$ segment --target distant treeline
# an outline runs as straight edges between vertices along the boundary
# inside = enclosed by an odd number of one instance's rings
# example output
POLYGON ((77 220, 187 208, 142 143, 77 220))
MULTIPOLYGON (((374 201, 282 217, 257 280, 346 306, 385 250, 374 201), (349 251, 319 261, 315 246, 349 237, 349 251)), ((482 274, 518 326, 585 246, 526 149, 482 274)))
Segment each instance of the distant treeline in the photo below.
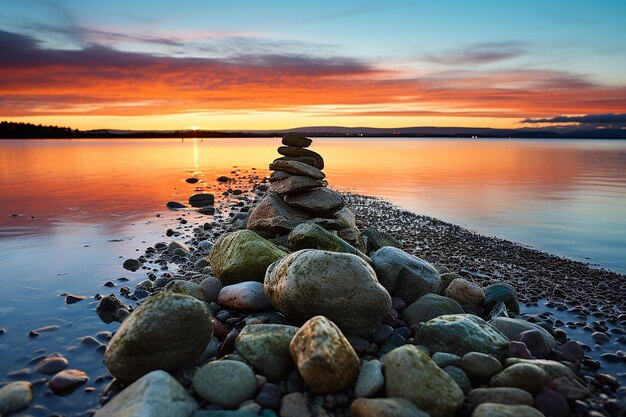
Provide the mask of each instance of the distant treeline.
POLYGON ((41 138, 76 138, 80 137, 81 132, 67 127, 49 126, 37 125, 29 123, 19 123, 3 121, 0 124, 0 138, 4 139, 41 138))
MULTIPOLYGON (((547 130, 515 129, 461 128, 437 128, 427 127, 403 128, 399 130, 393 130, 366 128, 348 128, 338 127, 336 131, 316 131, 314 127, 310 132, 305 128, 296 129, 298 133, 308 136, 319 137, 418 137, 461 138, 552 138, 569 139, 573 138, 598 139, 626 139, 626 129, 579 129, 560 133, 547 130)), ((286 130, 268 131, 228 131, 206 130, 144 131, 109 130, 105 129, 82 131, 65 127, 36 125, 28 123, 19 123, 3 121, 0 125, 0 139, 52 139, 75 138, 231 138, 254 137, 279 137, 285 134, 286 130)))

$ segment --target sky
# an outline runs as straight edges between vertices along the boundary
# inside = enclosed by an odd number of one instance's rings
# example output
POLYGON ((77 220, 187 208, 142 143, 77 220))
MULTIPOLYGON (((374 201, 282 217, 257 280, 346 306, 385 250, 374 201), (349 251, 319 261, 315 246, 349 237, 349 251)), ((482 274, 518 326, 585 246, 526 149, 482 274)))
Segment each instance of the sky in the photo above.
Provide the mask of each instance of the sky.
POLYGON ((426 1, 281 1, 133 0, 97 2, 85 0, 0 0, 0 119, 65 126, 82 129, 282 129, 309 126, 365 126, 376 127, 451 126, 512 128, 568 125, 599 128, 626 128, 626 0, 426 1))

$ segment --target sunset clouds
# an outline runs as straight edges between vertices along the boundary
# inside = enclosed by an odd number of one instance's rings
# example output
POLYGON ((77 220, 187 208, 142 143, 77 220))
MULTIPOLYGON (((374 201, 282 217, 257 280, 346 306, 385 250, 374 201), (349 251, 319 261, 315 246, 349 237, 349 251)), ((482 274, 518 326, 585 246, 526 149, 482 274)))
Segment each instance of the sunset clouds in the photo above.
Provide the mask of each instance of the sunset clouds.
POLYGON ((227 116, 240 120, 241 126, 218 126, 214 128, 257 128, 259 113, 266 113, 265 127, 274 119, 274 126, 318 124, 392 125, 446 124, 467 121, 467 125, 485 124, 554 123, 553 117, 626 112, 626 82, 604 82, 594 76, 569 67, 533 66, 526 62, 533 49, 532 43, 519 41, 467 42, 434 51, 430 48, 403 61, 364 56, 357 49, 351 54, 322 39, 308 41, 295 37, 241 30, 237 26, 230 30, 133 31, 75 24, 66 25, 34 23, 9 30, 0 30, 0 114, 2 118, 37 121, 42 119, 79 121, 82 128, 103 117, 120 127, 125 119, 131 128, 149 128, 150 118, 158 115, 172 117, 172 128, 186 128, 179 125, 182 115, 192 115, 200 119, 196 125, 212 129, 211 118, 227 116))

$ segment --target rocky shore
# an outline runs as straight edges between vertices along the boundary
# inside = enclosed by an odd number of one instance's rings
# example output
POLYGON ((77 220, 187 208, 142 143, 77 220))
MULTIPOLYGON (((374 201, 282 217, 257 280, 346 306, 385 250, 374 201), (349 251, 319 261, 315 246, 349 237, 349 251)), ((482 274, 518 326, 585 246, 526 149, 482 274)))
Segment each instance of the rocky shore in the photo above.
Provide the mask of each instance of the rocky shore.
MULTIPOLYGON (((323 157, 310 149, 311 139, 287 134, 267 178, 252 174, 217 178, 224 188, 221 197, 201 192, 190 197, 189 204, 206 217, 204 222, 190 223, 190 206, 174 201, 166 206, 181 213, 178 228, 166 230, 167 240, 148 247, 140 257, 124 260, 124 268, 140 277, 114 294, 100 296, 96 311, 103 322, 121 321, 120 330, 103 338, 104 363, 113 378, 99 395, 100 408, 84 412, 98 417, 145 416, 201 417, 396 416, 444 417, 463 416, 614 416, 626 414, 626 392, 617 377, 604 371, 603 363, 626 363, 624 351, 602 348, 611 342, 626 345, 625 276, 537 251, 507 241, 483 236, 444 222, 404 211, 381 199, 332 191, 325 179, 323 157), (568 334, 581 329, 589 332, 593 345, 582 343, 568 334), (564 321, 552 312, 569 312, 576 320, 564 321), (549 310, 530 315, 529 309, 543 306, 549 310), (602 350, 602 360, 594 359, 589 353, 602 350)), ((47 385, 60 396, 81 386, 87 379, 79 370, 68 370, 63 358, 49 356, 36 365, 51 375, 47 385)), ((19 380, 0 388, 0 417, 24 410, 32 401, 32 384, 19 380)))

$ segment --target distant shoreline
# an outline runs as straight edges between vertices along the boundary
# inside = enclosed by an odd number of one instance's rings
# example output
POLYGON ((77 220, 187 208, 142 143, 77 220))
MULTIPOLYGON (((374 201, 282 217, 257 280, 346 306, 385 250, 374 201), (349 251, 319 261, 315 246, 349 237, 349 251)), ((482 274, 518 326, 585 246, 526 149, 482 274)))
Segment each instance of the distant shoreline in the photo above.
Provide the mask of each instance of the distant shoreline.
POLYGON ((571 129, 549 130, 532 128, 516 129, 501 129, 458 127, 419 127, 385 128, 329 126, 313 126, 290 129, 262 130, 195 130, 189 129, 167 130, 129 130, 99 129, 83 131, 66 127, 35 125, 30 123, 19 123, 3 121, 0 125, 0 139, 88 139, 179 138, 258 138, 281 137, 288 132, 292 132, 311 137, 356 138, 367 138, 371 137, 384 138, 436 138, 500 139, 626 139, 626 129, 571 129))

